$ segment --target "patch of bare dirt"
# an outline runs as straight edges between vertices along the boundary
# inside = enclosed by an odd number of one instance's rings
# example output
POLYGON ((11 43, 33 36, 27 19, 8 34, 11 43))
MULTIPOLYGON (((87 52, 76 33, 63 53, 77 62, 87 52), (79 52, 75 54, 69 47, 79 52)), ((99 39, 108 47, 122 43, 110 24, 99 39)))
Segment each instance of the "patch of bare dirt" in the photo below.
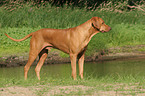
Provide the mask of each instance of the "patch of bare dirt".
MULTIPOLYGON (((138 85, 138 84, 133 85, 117 84, 112 84, 108 85, 103 85, 105 89, 108 86, 113 86, 109 89, 105 90, 101 89, 103 90, 98 89, 99 87, 100 86, 94 87, 80 85, 66 86, 57 86, 41 85, 33 87, 32 86, 26 87, 13 86, 13 87, 0 88, 0 96, 52 96, 56 95, 54 96, 60 95, 65 96, 69 95, 78 96, 82 95, 89 96, 132 96, 134 94, 136 96, 145 96, 145 89, 143 89, 140 85, 140 89, 138 85)), ((102 88, 102 85, 101 86, 102 88)))
MULTIPOLYGON (((31 87, 18 87, 18 86, 13 86, 13 87, 0 88, 0 96, 37 96, 36 94, 35 95, 33 91, 34 89, 31 88, 31 87)), ((36 89, 35 90, 36 90, 36 89)))
POLYGON ((80 85, 76 85, 74 86, 57 86, 53 87, 51 90, 50 89, 48 93, 47 91, 44 95, 45 96, 50 96, 57 95, 55 96, 59 95, 63 95, 61 96, 69 94, 67 95, 77 95, 78 92, 85 93, 85 91, 89 90, 91 87, 80 85))

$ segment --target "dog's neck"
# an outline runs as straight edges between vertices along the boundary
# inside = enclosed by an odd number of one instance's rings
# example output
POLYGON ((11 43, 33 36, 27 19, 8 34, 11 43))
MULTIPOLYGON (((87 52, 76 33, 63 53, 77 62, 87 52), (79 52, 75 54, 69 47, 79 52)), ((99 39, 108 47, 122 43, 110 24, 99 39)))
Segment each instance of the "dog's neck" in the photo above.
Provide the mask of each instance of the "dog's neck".
MULTIPOLYGON (((92 22, 93 21, 89 20, 88 21, 80 25, 81 27, 79 28, 85 28, 86 31, 84 31, 84 34, 87 34, 84 36, 89 37, 89 39, 91 39, 95 34, 99 33, 99 30, 96 28, 95 27, 92 22)), ((90 41, 91 40, 89 40, 89 41, 90 41)))
MULTIPOLYGON (((83 24, 79 25, 79 27, 76 27, 76 30, 78 30, 77 32, 83 33, 84 38, 82 40, 85 46, 87 46, 92 37, 95 35, 100 32, 94 26, 92 26, 92 21, 91 20, 88 20, 87 22, 84 23, 83 24), (83 31, 82 31, 82 28, 83 28, 83 31), (80 31, 79 31, 80 30, 80 31)), ((79 37, 79 36, 78 36, 79 37)), ((81 36, 80 37, 81 37, 81 36)))

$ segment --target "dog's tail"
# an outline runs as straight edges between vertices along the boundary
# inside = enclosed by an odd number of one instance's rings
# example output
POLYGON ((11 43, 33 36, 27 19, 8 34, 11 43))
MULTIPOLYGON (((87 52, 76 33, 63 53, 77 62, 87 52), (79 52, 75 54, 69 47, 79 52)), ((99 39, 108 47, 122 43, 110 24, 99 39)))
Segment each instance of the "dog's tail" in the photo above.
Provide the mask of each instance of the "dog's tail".
POLYGON ((28 35, 21 39, 15 39, 9 36, 5 33, 6 36, 12 40, 18 42, 22 41, 28 38, 33 35, 33 32, 29 34, 28 35))

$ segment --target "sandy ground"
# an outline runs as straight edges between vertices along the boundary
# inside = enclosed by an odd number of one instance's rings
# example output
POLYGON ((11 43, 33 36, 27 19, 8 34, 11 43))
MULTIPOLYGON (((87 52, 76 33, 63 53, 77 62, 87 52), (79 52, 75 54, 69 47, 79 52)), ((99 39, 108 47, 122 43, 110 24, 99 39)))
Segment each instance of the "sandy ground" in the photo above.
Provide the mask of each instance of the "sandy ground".
POLYGON ((133 96, 131 95, 136 96, 145 96, 145 89, 138 89, 137 86, 124 86, 122 91, 121 89, 123 87, 120 85, 113 85, 113 86, 112 90, 105 91, 101 90, 97 90, 96 88, 80 85, 68 86, 54 86, 44 85, 40 85, 38 86, 34 86, 36 87, 32 86, 26 87, 15 86, 3 88, 0 88, 0 96, 52 96, 56 95, 55 96, 59 95, 64 96, 70 95, 77 96, 83 95, 84 96, 133 96))

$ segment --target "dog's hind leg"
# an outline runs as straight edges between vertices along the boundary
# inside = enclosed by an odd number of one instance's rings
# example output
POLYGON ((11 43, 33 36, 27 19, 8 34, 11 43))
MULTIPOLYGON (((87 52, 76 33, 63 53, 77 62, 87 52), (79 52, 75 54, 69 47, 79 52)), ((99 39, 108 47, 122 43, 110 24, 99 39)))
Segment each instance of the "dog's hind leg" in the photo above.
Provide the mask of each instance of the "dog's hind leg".
POLYGON ((29 58, 27 63, 24 68, 24 77, 26 81, 27 77, 27 74, 29 70, 30 67, 38 55, 39 51, 39 49, 36 45, 36 41, 35 38, 32 37, 30 41, 30 45, 29 58))
POLYGON ((45 60, 47 57, 48 53, 48 49, 45 48, 43 49, 42 50, 39 54, 39 61, 35 69, 36 74, 39 80, 40 80, 40 70, 42 66, 43 65, 45 60))

